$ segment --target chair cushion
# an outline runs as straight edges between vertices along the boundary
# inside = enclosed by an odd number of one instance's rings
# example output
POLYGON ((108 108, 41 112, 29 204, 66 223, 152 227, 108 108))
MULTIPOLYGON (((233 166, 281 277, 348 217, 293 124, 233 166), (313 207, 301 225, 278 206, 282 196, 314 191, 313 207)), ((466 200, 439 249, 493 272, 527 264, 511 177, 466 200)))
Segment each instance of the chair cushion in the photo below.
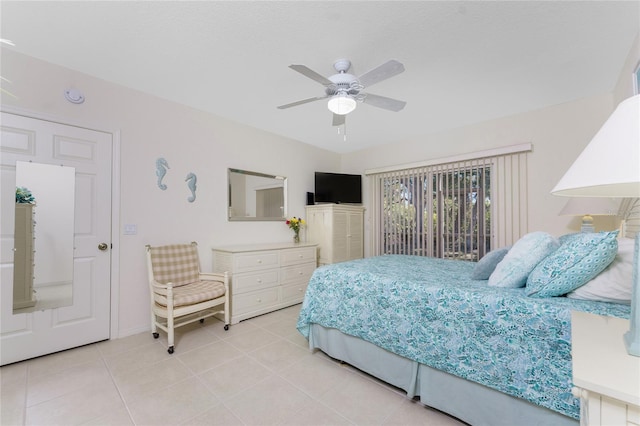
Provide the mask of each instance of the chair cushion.
MULTIPOLYGON (((225 294, 225 288, 224 284, 218 281, 206 281, 198 281, 178 287, 174 288, 174 307, 186 306, 218 298, 225 294)), ((156 303, 162 306, 166 306, 166 297, 156 298, 156 303)))
POLYGON ((199 258, 196 244, 174 244, 149 248, 154 278, 158 282, 164 284, 171 282, 176 287, 195 282, 199 280, 199 258))

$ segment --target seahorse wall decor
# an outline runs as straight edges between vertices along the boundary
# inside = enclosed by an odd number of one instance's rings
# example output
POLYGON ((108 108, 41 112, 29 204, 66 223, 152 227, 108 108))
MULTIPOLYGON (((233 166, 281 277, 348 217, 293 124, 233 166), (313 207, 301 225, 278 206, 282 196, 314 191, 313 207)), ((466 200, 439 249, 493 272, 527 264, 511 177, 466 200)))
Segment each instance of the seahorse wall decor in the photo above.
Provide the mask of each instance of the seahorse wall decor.
POLYGON ((166 190, 167 187, 162 181, 166 174, 168 169, 170 168, 167 162, 164 158, 158 158, 156 161, 156 167, 157 183, 158 187, 162 190, 166 190))
POLYGON ((192 194, 188 199, 190 203, 194 202, 196 198, 196 186, 197 178, 195 174, 193 173, 189 173, 186 178, 187 185, 192 194))

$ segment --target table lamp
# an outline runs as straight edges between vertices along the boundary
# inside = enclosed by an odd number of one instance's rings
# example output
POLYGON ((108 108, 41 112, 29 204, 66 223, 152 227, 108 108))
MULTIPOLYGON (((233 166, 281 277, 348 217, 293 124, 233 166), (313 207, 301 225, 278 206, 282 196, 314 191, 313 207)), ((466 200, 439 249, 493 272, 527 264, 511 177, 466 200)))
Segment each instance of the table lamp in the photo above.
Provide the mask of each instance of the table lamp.
MULTIPOLYGON (((551 192, 553 195, 576 197, 601 197, 636 198, 640 197, 640 95, 636 95, 621 102, 551 192)), ((640 239, 640 233, 637 233, 635 241, 630 326, 630 330, 624 334, 624 340, 628 354, 635 356, 640 356, 640 239)))
POLYGON ((581 232, 595 232, 595 228, 593 224, 593 216, 617 216, 620 202, 612 198, 596 197, 572 197, 567 203, 560 212, 559 215, 564 216, 582 216, 581 232))

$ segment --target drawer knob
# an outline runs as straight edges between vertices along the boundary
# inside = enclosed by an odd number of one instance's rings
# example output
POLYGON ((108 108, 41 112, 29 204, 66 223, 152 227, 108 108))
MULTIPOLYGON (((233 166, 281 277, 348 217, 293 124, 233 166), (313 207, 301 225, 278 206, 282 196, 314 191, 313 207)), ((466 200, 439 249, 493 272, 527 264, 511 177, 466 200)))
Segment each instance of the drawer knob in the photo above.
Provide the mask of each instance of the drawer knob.
POLYGON ((303 272, 301 271, 299 271, 299 275, 303 275, 303 272))
POLYGON ((257 262, 259 264, 263 263, 262 262, 262 260, 258 259, 257 262))
POLYGON ((261 299, 259 297, 257 300, 258 303, 261 303, 261 299))
POLYGON ((262 281, 259 277, 256 281, 259 283, 263 282, 262 281))
POLYGON ((303 258, 304 256, 301 254, 299 254, 299 258, 303 258))

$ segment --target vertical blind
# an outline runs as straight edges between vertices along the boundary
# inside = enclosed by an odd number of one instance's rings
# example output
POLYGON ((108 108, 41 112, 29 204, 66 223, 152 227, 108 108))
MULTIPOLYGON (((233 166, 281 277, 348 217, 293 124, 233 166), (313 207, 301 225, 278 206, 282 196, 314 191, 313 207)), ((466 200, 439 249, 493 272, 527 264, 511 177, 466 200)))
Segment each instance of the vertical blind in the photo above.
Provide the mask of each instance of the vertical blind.
POLYGON ((529 144, 500 152, 476 153, 465 158, 446 159, 409 167, 370 172, 373 206, 373 228, 372 242, 373 254, 406 254, 470 260, 477 260, 493 248, 511 244, 527 232, 527 154, 531 149, 529 144))

